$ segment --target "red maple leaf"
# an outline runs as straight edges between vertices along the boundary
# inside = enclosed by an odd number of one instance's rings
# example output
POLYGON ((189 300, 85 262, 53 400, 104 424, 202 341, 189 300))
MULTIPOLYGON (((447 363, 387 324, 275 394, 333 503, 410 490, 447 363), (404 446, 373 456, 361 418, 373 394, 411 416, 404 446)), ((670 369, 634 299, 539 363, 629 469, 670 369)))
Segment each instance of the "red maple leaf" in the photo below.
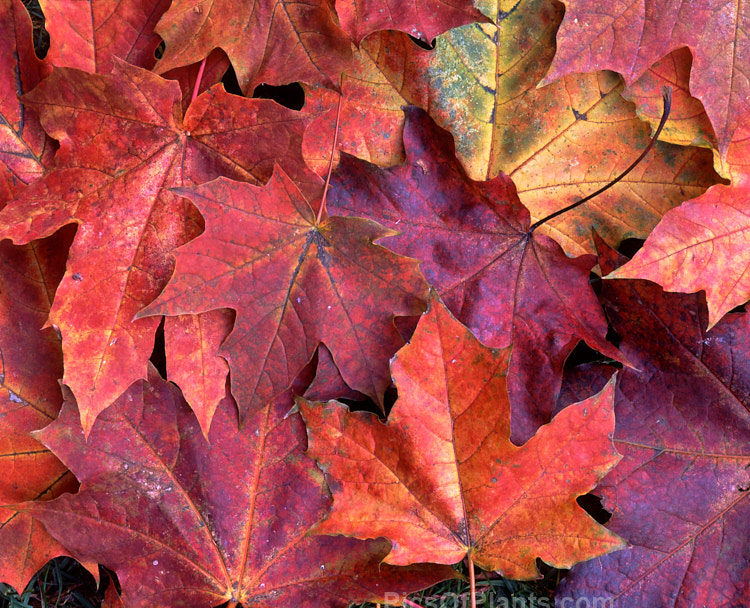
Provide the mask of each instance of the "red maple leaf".
POLYGON ((483 569, 500 570, 509 578, 528 579, 537 576, 536 556, 560 568, 623 547, 622 540, 594 522, 575 502, 576 497, 587 492, 619 459, 609 436, 613 428, 612 401, 614 382, 598 395, 566 409, 520 448, 510 443, 510 411, 506 390, 508 351, 486 348, 434 297, 429 310, 422 316, 411 342, 394 357, 391 370, 400 395, 385 425, 369 412, 349 412, 345 405, 332 401, 325 404, 297 400, 308 429, 309 451, 326 473, 334 498, 333 511, 316 529, 317 533, 342 534, 362 539, 383 536, 394 542, 384 562, 400 565, 426 561, 453 564, 468 556, 483 569))
POLYGON ((184 315, 166 318, 164 326, 165 352, 168 379, 180 387, 186 400, 194 411, 206 437, 216 407, 226 395, 226 383, 228 368, 226 360, 218 354, 219 347, 231 331, 233 323, 233 313, 225 310, 214 310, 198 315, 184 315))
POLYGON ((225 51, 233 65, 242 90, 249 94, 260 82, 275 85, 300 81, 336 88, 341 71, 350 59, 350 40, 338 25, 328 0, 253 0, 239 5, 231 0, 175 0, 156 27, 156 31, 166 42, 165 52, 155 68, 160 74, 181 66, 199 62, 217 47, 225 51))
POLYGON ((475 8, 470 0, 336 0, 336 8, 342 27, 358 45, 368 35, 379 30, 398 30, 429 43, 437 36, 450 29, 474 22, 489 22, 488 18, 475 8))
POLYGON ((76 395, 87 431, 98 413, 145 373, 158 319, 132 320, 136 313, 159 293, 173 268, 168 253, 200 231, 200 219, 190 205, 167 188, 226 175, 257 182, 269 178, 276 156, 311 192, 320 189, 320 179, 305 167, 300 151, 304 117, 270 101, 242 99, 215 88, 199 97, 182 120, 180 107, 181 93, 176 83, 120 62, 110 75, 93 75, 67 68, 57 69, 23 101, 40 112, 45 130, 61 142, 53 169, 0 212, 0 238, 11 238, 18 244, 48 235, 67 223, 80 224, 68 259, 67 272, 58 289, 49 320, 62 331, 66 366, 64 380, 76 395), (248 140, 258 141, 256 146, 245 145, 248 140))
MULTIPOLYGON (((42 330, 54 293, 55 287, 62 277, 65 265, 65 255, 73 237, 72 230, 66 229, 51 237, 23 246, 13 246, 7 241, 0 243, 0 459, 3 468, 0 477, 0 505, 11 505, 29 500, 47 500, 77 488, 76 480, 63 464, 30 434, 55 419, 62 402, 58 380, 62 373, 62 352, 59 338, 52 328, 42 330)), ((64 547, 50 536, 43 527, 26 513, 8 507, 0 511, 0 579, 22 592, 31 576, 50 559, 66 553, 64 547)))
POLYGON ((666 214, 631 261, 611 273, 607 278, 639 278, 654 281, 669 291, 691 292, 705 290, 709 313, 709 327, 713 327, 726 313, 750 299, 750 276, 747 272, 750 261, 750 126, 746 123, 737 131, 728 151, 726 162, 731 179, 731 185, 714 185, 703 195, 684 203, 666 214))
MULTIPOLYGON (((621 347, 638 369, 621 369, 615 400, 616 427, 613 441, 624 459, 604 478, 596 492, 613 515, 608 527, 628 540, 632 547, 575 567, 558 592, 558 597, 612 597, 612 607, 679 605, 742 606, 750 604, 748 552, 750 533, 750 472, 747 467, 750 460, 750 328, 747 314, 730 314, 708 332, 705 301, 701 295, 669 294, 645 280, 604 281, 601 297, 607 316, 622 339, 621 347)), ((574 401, 607 380, 612 368, 599 366, 577 370, 565 379, 565 402, 574 401)), ((600 242, 600 264, 605 273, 622 263, 624 259, 600 242)))
POLYGON ((244 433, 238 430, 234 402, 227 398, 216 411, 208 440, 175 387, 160 379, 152 367, 149 382, 139 382, 98 418, 87 440, 84 436, 74 402, 67 401, 58 419, 37 436, 68 464, 81 482, 81 492, 44 503, 29 503, 25 506, 56 538, 63 538, 76 558, 94 560, 115 571, 123 588, 123 603, 131 607, 216 605, 226 601, 277 607, 317 606, 344 607, 352 600, 383 602, 386 592, 406 593, 455 576, 453 569, 426 564, 405 570, 379 564, 388 546, 383 540, 365 543, 341 537, 309 536, 309 532, 331 506, 322 476, 303 453, 305 434, 299 415, 288 415, 292 402, 290 394, 254 412, 244 433))
POLYGON ((450 310, 486 344, 495 347, 512 346, 508 389, 513 407, 513 441, 524 442, 540 425, 549 421, 561 380, 563 362, 580 340, 616 359, 618 351, 604 339, 607 324, 588 281, 595 257, 568 258, 557 243, 543 235, 529 233, 529 212, 521 205, 512 182, 504 175, 483 183, 469 179, 454 155, 451 137, 418 109, 410 108, 405 129, 406 164, 384 170, 344 154, 331 183, 329 208, 336 213, 369 217, 401 233, 384 242, 392 251, 420 260, 425 277, 440 293, 450 310))
POLYGON ((161 41, 153 30, 160 17, 169 6, 169 0, 91 0, 87 2, 72 0, 39 0, 45 16, 45 26, 50 35, 50 46, 46 59, 55 66, 76 68, 90 72, 109 73, 114 65, 114 58, 119 58, 135 66, 151 69, 156 61, 154 54, 161 41))
POLYGON ((750 13, 739 4, 714 2, 710 0, 670 2, 666 0, 648 0, 636 3, 603 3, 589 0, 566 0, 564 19, 557 36, 557 51, 544 83, 550 82, 565 74, 605 69, 621 73, 627 84, 634 82, 654 63, 675 49, 686 46, 690 49, 694 59, 690 83, 690 91, 702 101, 716 133, 720 153, 724 154, 741 122, 741 116, 750 110, 750 83, 745 74, 750 57, 750 46, 745 33, 750 26, 750 13))
POLYGON ((192 242, 177 250, 175 274, 159 298, 139 315, 196 313, 218 308, 231 308, 238 311, 234 329, 219 351, 229 360, 233 393, 238 401, 242 418, 285 390, 311 357, 322 340, 330 349, 347 385, 381 402, 390 381, 388 361, 403 342, 393 323, 393 317, 420 314, 427 289, 414 261, 398 256, 372 242, 392 233, 371 221, 353 218, 327 217, 320 221, 298 188, 283 171, 277 170, 264 188, 222 178, 198 187, 179 189, 179 193, 193 201, 206 219, 206 231, 192 242))
POLYGON ((43 67, 41 62, 36 58, 32 42, 32 29, 28 14, 20 0, 1 0, 0 5, 0 37, 4 42, 0 47, 0 169, 0 208, 10 199, 18 194, 24 186, 42 175, 44 168, 50 161, 53 150, 35 112, 31 111, 20 102, 19 97, 34 88, 41 81, 43 67))

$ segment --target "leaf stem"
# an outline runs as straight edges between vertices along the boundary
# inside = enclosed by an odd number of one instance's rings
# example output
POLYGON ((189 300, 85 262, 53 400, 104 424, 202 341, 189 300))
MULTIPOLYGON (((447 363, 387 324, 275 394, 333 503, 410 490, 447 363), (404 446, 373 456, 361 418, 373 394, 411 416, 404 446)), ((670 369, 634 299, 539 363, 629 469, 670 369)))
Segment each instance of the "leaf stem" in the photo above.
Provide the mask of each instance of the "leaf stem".
POLYGON ((470 554, 467 556, 468 562, 469 578, 470 586, 471 608, 476 608, 477 604, 476 599, 476 584, 475 577, 474 564, 470 554))
POLYGON ((338 102, 335 128, 331 153, 329 160, 329 164, 327 176, 323 193, 320 206, 316 220, 316 225, 319 225, 324 211, 326 207, 326 199, 328 190, 333 167, 333 163, 335 152, 337 147, 338 135, 340 119, 343 94, 339 94, 339 98, 338 102))
POLYGON ((199 91, 200 86, 205 68, 207 59, 207 57, 204 57, 199 68, 195 83, 194 88, 191 99, 191 104, 197 98, 199 91))
POLYGON ((403 604, 410 607, 411 608, 422 608, 420 605, 412 601, 405 598, 403 600, 403 604))
POLYGON ((663 103, 663 113, 659 124, 648 145, 634 162, 622 173, 612 181, 596 191, 580 200, 549 215, 541 219, 535 223, 529 228, 528 235, 531 235, 535 229, 552 219, 572 210, 604 192, 619 182, 633 170, 644 158, 655 144, 668 118, 671 108, 671 98, 672 88, 667 86, 662 89, 663 103))

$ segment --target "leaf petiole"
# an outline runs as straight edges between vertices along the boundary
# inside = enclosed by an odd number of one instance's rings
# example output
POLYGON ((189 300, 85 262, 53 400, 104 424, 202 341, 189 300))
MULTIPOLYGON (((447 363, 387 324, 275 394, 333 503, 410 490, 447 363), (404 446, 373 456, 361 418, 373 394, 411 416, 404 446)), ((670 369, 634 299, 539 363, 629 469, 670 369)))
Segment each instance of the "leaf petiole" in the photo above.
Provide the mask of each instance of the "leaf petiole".
POLYGON ((336 119, 333 143, 329 160, 329 166, 322 197, 316 220, 316 225, 319 225, 326 207, 326 199, 333 167, 333 162, 337 146, 338 135, 343 95, 340 94, 338 102, 336 119))
POLYGON ((191 99, 191 103, 196 99, 199 93, 200 86, 208 57, 204 57, 199 68, 198 74, 197 74, 195 83, 194 88, 191 99))
POLYGON ((631 172, 645 157, 654 145, 658 138, 669 116, 671 108, 671 95, 672 91, 671 87, 665 87, 662 89, 663 103, 664 101, 663 113, 659 124, 649 143, 636 160, 622 173, 612 181, 596 191, 588 195, 582 199, 547 216, 534 223, 529 229, 527 234, 531 235, 535 229, 552 219, 570 211, 601 194, 619 182, 631 172))

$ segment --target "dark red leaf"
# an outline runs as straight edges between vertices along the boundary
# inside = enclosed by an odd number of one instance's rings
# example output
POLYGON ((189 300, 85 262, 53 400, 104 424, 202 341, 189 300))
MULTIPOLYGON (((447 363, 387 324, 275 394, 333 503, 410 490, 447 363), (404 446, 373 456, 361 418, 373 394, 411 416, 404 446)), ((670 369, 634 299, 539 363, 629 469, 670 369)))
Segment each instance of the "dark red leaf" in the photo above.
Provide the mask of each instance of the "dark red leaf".
POLYGON ((371 218, 402 233, 383 242, 393 251, 420 260, 425 277, 439 291, 449 309, 487 345, 503 348, 513 344, 508 388, 513 408, 513 441, 522 442, 528 439, 540 425, 549 421, 560 385, 563 362, 580 339, 610 357, 618 357, 618 351, 604 339, 607 324, 587 280, 595 257, 568 258, 557 243, 543 235, 529 235, 529 212, 521 205, 512 181, 503 174, 485 183, 470 180, 454 156, 451 136, 439 128, 420 110, 410 108, 404 135, 407 157, 405 165, 384 170, 344 154, 331 184, 329 207, 332 212, 371 218))
POLYGON ((318 224, 312 208, 292 180, 279 169, 264 188, 222 178, 198 187, 179 189, 179 193, 193 200, 206 219, 206 232, 176 252, 177 266, 173 277, 159 298, 140 315, 198 313, 217 308, 231 308, 237 311, 235 326, 220 352, 230 363, 232 390, 240 405, 241 419, 288 388, 295 376, 308 363, 321 341, 329 347, 347 385, 381 402, 390 381, 388 360, 403 343, 393 323, 393 317, 420 314, 427 289, 415 263, 373 243, 392 232, 367 219, 328 217, 318 224))
POLYGON ((115 571, 123 588, 123 602, 127 607, 180 606, 214 606, 230 599, 248 606, 346 606, 349 601, 384 601, 385 592, 405 593, 453 576, 453 570, 424 564, 407 570, 379 565, 388 548, 384 541, 363 542, 340 537, 308 536, 309 532, 331 505, 321 474, 304 454, 305 431, 298 415, 288 415, 292 404, 289 394, 253 413, 245 432, 238 431, 235 404, 227 398, 216 411, 208 440, 175 387, 161 380, 152 368, 149 382, 138 382, 97 420, 86 441, 74 402, 67 401, 58 420, 38 435, 70 466, 81 482, 81 492, 46 503, 29 503, 25 506, 58 538, 63 538, 77 559, 92 559, 115 571))
MULTIPOLYGON (((617 389, 615 443, 624 460, 602 481, 597 491, 605 508, 614 513, 608 527, 628 540, 632 547, 575 567, 557 596, 562 597, 612 597, 612 607, 651 606, 742 606, 750 604, 750 492, 745 491, 750 483, 750 368, 747 363, 750 350, 750 327, 746 313, 730 314, 707 333, 707 310, 703 296, 666 293, 652 283, 636 280, 604 281, 601 297, 608 317, 622 338, 621 348, 640 370, 622 369, 617 389)), ((607 371, 599 367, 572 375, 566 382, 568 399, 576 399, 606 377, 607 371)), ((608 273, 624 260, 600 242, 602 270, 608 273)))

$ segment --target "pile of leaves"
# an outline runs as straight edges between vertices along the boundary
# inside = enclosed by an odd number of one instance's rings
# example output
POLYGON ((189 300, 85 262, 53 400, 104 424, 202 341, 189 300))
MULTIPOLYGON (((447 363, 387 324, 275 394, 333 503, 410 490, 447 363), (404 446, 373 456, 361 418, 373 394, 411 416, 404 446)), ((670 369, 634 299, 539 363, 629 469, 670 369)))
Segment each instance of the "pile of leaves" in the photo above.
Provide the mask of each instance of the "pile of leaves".
POLYGON ((351 602, 409 603, 407 594, 459 575, 452 565, 465 561, 473 587, 474 567, 520 580, 539 577, 538 562, 572 570, 557 590, 557 601, 584 598, 613 606, 750 605, 750 329, 742 306, 750 297, 750 46, 747 36, 750 9, 741 4, 647 2, 628 6, 584 0, 446 1, 318 0, 135 0, 41 1, 51 44, 44 60, 35 55, 31 21, 20 0, 0 0, 0 580, 20 590, 51 557, 70 555, 97 576, 100 563, 119 577, 104 599, 108 606, 344 606, 351 602), (305 102, 295 110, 252 95, 258 88, 299 82, 305 102), (612 515, 605 528, 578 504, 591 491, 612 515), (582 365, 565 364, 579 343, 598 353, 582 365), (669 120, 659 129, 664 84, 673 90, 669 120), (647 239, 632 260, 617 252, 635 239, 647 239), (618 178, 656 134, 659 139, 628 175, 618 178), (228 93, 221 82, 228 70, 236 76, 237 94, 228 93))

